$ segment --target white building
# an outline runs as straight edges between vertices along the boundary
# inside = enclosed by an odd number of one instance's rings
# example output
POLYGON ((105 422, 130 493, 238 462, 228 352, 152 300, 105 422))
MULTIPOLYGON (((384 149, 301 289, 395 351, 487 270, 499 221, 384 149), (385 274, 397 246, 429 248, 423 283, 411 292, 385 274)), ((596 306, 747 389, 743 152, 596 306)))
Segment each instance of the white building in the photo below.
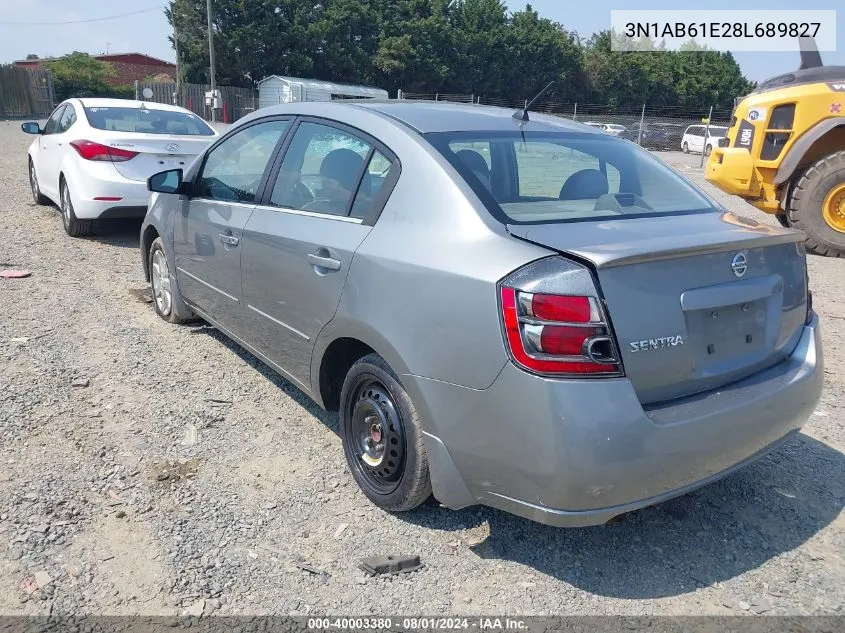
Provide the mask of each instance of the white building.
POLYGON ((307 79, 272 75, 258 81, 259 99, 258 108, 285 103, 307 101, 328 101, 348 99, 388 99, 387 91, 376 88, 363 86, 340 84, 312 79, 307 79))

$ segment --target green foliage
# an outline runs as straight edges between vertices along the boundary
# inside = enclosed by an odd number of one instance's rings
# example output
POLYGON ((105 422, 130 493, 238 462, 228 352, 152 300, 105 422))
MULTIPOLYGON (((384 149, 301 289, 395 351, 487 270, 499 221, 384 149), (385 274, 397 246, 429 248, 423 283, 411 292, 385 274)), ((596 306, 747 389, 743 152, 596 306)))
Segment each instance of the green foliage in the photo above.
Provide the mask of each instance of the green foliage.
POLYGON ((108 84, 107 80, 117 75, 111 64, 96 59, 85 53, 75 51, 58 59, 44 63, 52 73, 55 96, 58 101, 73 97, 112 97, 127 94, 134 97, 134 88, 130 93, 126 93, 126 87, 115 87, 108 84))
MULTIPOLYGON (((250 86, 270 73, 381 86, 393 94, 400 88, 408 92, 473 94, 491 98, 529 99, 549 82, 556 81, 546 98, 569 102, 579 101, 612 105, 648 103, 655 106, 730 107, 734 98, 753 89, 730 54, 687 47, 679 52, 666 52, 664 44, 645 39, 635 42, 635 52, 616 52, 612 50, 612 34, 606 31, 583 40, 560 24, 540 16, 530 5, 510 13, 502 0, 258 0, 212 0, 217 83, 224 85, 250 86)), ((164 13, 178 32, 184 79, 190 82, 209 83, 206 0, 171 0, 164 13)))

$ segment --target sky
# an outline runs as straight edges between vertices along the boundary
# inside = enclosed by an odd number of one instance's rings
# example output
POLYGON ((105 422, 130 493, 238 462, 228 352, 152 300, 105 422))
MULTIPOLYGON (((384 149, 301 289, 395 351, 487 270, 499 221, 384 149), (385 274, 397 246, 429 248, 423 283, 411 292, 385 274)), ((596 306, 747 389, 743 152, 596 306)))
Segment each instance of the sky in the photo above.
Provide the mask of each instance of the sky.
MULTIPOLYGON (((164 0, 12 0, 0 0, 0 63, 8 63, 34 53, 41 57, 58 56, 76 50, 92 53, 140 52, 171 61, 176 58, 167 38, 171 30, 162 12, 164 0), (145 12, 109 20, 60 25, 28 24, 24 23, 67 22, 108 17, 139 11, 145 12)), ((531 0, 531 5, 543 16, 554 20, 586 37, 609 26, 611 9, 678 9, 680 3, 676 0, 591 0, 586 8, 582 3, 569 0, 531 0)), ((746 76, 757 81, 798 68, 797 53, 743 53, 734 54, 746 76)), ((821 53, 825 65, 845 65, 845 5, 839 0, 810 0, 802 9, 837 9, 837 51, 821 53)), ((710 0, 697 6, 702 9, 760 9, 761 19, 765 19, 766 11, 778 9, 795 9, 798 4, 795 0, 710 0)), ((525 0, 505 0, 512 11, 524 7, 525 0)), ((683 8, 697 8, 691 4, 683 8)))

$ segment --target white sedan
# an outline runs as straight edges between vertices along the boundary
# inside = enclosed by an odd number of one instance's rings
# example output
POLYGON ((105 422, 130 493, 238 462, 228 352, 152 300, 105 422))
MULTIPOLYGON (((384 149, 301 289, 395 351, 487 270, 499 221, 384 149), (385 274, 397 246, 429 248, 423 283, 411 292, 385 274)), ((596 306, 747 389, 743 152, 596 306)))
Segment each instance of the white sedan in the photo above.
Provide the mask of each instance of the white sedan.
POLYGON ((113 218, 141 218, 145 215, 149 198, 146 181, 149 176, 167 169, 185 169, 219 135, 206 122, 188 110, 170 105, 129 100, 82 98, 65 100, 52 113, 43 129, 35 122, 26 122, 21 125, 24 132, 37 135, 28 150, 28 169, 33 198, 37 204, 56 203, 60 208, 66 233, 76 237, 90 234, 95 220, 113 218))

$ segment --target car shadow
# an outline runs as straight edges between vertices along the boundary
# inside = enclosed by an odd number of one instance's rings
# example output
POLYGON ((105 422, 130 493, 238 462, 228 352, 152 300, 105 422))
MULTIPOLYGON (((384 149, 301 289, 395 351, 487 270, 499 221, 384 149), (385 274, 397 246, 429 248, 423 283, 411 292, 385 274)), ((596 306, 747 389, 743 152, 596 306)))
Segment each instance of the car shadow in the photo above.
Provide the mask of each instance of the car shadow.
MULTIPOLYGON (((517 562, 591 593, 622 599, 659 598, 684 594, 734 578, 802 545, 837 518, 845 505, 845 454, 804 434, 800 434, 770 455, 713 484, 661 504, 624 515, 608 525, 585 528, 553 528, 488 507, 476 506, 453 512, 432 499, 415 510, 395 515, 411 524, 440 531, 460 533, 487 525, 490 534, 469 549, 480 558, 517 562)), ((330 430, 339 434, 337 414, 324 412, 301 390, 221 332, 200 322, 195 331, 213 337, 307 410, 330 430)))
POLYGON ((680 595, 733 578, 803 544, 838 517, 845 504, 845 455, 802 433, 776 452, 722 480, 678 498, 624 516, 605 526, 563 529, 537 524, 491 508, 473 507, 454 513, 432 501, 415 511, 398 515, 416 525, 451 530, 471 529, 487 522, 490 536, 471 548, 480 558, 516 561, 596 595, 627 599, 657 598, 680 595))
POLYGON ((139 248, 140 242, 140 231, 143 219, 110 219, 108 220, 98 220, 93 233, 88 239, 101 243, 119 247, 130 248, 139 248))
POLYGON ((286 379, 250 352, 216 328, 199 320, 195 325, 194 332, 210 336, 234 353, 242 360, 306 410, 332 431, 339 435, 337 414, 328 412, 322 409, 296 385, 286 379))

